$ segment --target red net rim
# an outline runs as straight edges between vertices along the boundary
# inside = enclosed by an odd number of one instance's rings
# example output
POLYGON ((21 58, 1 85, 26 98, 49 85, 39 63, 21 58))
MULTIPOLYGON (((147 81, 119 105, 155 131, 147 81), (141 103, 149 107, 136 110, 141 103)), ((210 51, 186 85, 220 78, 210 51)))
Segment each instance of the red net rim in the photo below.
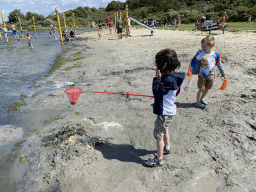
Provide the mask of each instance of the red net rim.
POLYGON ((71 87, 73 88, 70 88, 66 90, 65 91, 66 94, 68 95, 72 94, 76 94, 79 93, 79 94, 83 92, 84 91, 80 88, 76 87, 71 87))

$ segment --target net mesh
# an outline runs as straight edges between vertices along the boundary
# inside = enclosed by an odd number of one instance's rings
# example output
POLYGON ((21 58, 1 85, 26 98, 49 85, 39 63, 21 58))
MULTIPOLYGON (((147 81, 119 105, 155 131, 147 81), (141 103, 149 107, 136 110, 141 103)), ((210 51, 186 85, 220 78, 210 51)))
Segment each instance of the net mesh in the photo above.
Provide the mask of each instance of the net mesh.
POLYGON ((73 105, 75 105, 77 103, 79 96, 83 91, 81 88, 73 87, 74 88, 70 88, 66 90, 65 91, 65 92, 67 95, 69 99, 69 102, 73 105))

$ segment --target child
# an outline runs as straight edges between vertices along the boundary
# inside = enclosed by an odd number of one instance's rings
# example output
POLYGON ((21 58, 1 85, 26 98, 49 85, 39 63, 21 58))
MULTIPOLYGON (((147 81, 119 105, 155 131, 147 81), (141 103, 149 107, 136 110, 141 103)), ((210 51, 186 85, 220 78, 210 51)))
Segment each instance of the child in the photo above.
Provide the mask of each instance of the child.
POLYGON ((68 32, 67 28, 66 28, 62 31, 62 35, 64 39, 66 39, 68 32))
POLYGON ((157 141, 157 151, 158 152, 154 153, 155 159, 149 159, 144 163, 148 166, 152 167, 159 166, 163 166, 163 154, 170 154, 171 150, 170 141, 170 136, 168 132, 168 129, 173 118, 176 113, 176 107, 175 103, 176 97, 179 92, 179 88, 184 80, 185 73, 177 73, 174 71, 180 67, 180 63, 178 60, 177 55, 175 51, 170 49, 165 49, 158 52, 155 57, 156 67, 156 76, 153 80, 153 93, 155 97, 153 108, 153 113, 158 114, 156 121, 155 120, 154 136, 157 141))
POLYGON ((112 35, 113 22, 110 20, 109 25, 110 35, 112 35))
POLYGON ((54 41, 55 40, 57 40, 56 35, 56 27, 53 27, 53 25, 51 25, 51 29, 50 34, 51 36, 51 31, 53 30, 54 41))
POLYGON ((5 37, 8 43, 10 42, 8 35, 8 28, 6 26, 2 27, 1 25, 1 31, 2 29, 5 33, 5 37))
POLYGON ((208 103, 203 99, 206 95, 209 89, 211 89, 214 81, 215 75, 215 67, 217 66, 224 78, 227 79, 227 76, 225 75, 225 71, 221 61, 220 53, 213 51, 213 48, 215 44, 215 40, 213 36, 209 35, 202 39, 201 44, 202 49, 199 49, 193 60, 197 62, 194 69, 193 70, 193 74, 198 74, 198 86, 197 101, 195 106, 198 108, 204 109, 208 103))
POLYGON ((30 34, 29 32, 27 35, 28 36, 22 39, 27 39, 28 41, 29 47, 33 48, 33 46, 31 42, 31 38, 32 38, 30 34))
POLYGON ((102 25, 103 24, 99 23, 99 28, 98 30, 99 40, 102 36, 102 25))
POLYGON ((16 40, 16 37, 19 41, 19 36, 18 38, 16 27, 13 23, 12 21, 11 23, 11 27, 13 30, 13 35, 16 40))

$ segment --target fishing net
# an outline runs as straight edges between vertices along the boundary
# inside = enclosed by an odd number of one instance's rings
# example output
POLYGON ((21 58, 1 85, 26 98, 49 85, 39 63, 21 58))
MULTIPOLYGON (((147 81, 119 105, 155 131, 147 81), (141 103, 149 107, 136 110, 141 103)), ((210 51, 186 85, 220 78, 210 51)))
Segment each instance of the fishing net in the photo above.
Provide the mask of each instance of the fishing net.
POLYGON ((131 95, 132 96, 137 96, 150 97, 154 97, 154 96, 142 94, 133 94, 118 92, 107 92, 91 91, 84 91, 80 88, 75 87, 71 88, 70 88, 64 91, 67 95, 71 104, 74 105, 77 103, 79 96, 82 93, 98 93, 113 94, 117 94, 129 96, 131 95))
POLYGON ((75 105, 77 103, 79 96, 83 91, 81 88, 73 87, 74 88, 70 88, 66 90, 65 91, 65 92, 67 95, 69 99, 69 102, 73 105, 75 105))

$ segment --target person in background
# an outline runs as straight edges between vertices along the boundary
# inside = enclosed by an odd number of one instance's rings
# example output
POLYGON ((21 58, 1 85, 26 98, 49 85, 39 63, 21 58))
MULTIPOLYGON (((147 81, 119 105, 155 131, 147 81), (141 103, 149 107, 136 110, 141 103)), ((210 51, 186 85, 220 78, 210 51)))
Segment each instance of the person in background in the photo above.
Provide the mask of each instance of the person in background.
POLYGON ((19 36, 18 38, 16 27, 13 23, 12 21, 11 23, 11 27, 13 31, 13 35, 16 40, 16 38, 19 39, 19 36))
POLYGON ((109 25, 110 35, 112 35, 113 22, 110 20, 109 25))
POLYGON ((226 19, 227 17, 228 19, 228 16, 226 10, 226 9, 222 12, 221 21, 221 25, 223 26, 226 19))
POLYGON ((6 27, 2 27, 1 25, 1 31, 2 29, 5 33, 5 37, 8 43, 10 42, 8 34, 9 32, 8 33, 8 28, 6 27))
POLYGON ((53 31, 54 40, 57 40, 56 35, 56 26, 55 28, 52 24, 51 26, 51 29, 50 34, 51 36, 51 31, 53 31))
POLYGON ((102 36, 102 25, 100 21, 99 26, 98 32, 99 38, 99 40, 102 36))
POLYGON ((124 24, 125 23, 121 20, 120 16, 117 22, 117 27, 118 39, 122 39, 123 33, 122 35, 124 24))

